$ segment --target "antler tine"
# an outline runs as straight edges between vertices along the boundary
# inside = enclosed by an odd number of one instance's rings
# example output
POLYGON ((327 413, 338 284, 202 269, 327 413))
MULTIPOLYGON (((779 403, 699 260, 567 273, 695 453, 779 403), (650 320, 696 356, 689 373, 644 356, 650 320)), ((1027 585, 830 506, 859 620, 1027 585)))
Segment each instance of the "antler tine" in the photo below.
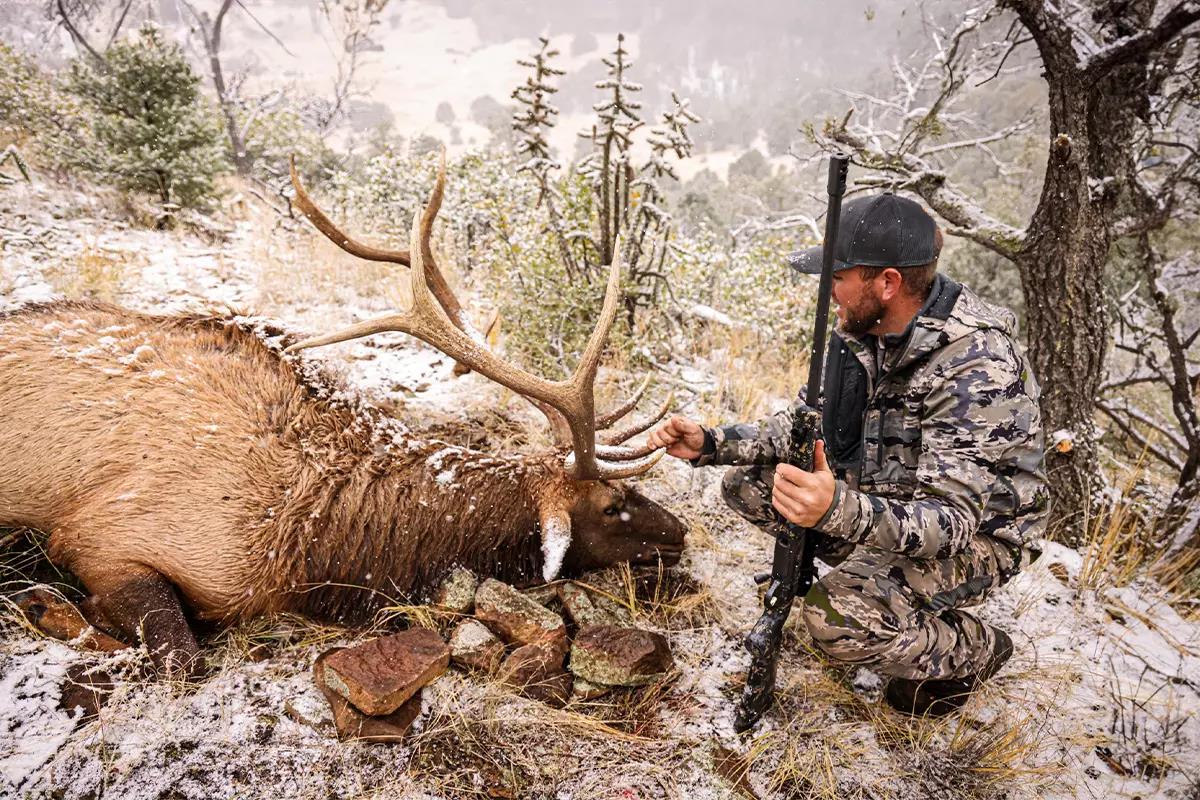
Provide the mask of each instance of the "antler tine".
MULTIPOLYGON (((485 339, 470 322, 436 263, 430 243, 433 225, 440 208, 444 193, 446 166, 444 147, 440 155, 438 172, 434 189, 422 215, 421 253, 425 267, 426 278, 432 289, 433 294, 452 322, 471 338, 483 344, 485 339)), ((346 252, 366 260, 412 266, 411 251, 385 250, 361 243, 347 236, 316 206, 301 183, 293 154, 289 158, 291 178, 296 194, 296 201, 302 212, 320 232, 346 252)), ((366 330, 353 335, 362 336, 381 331, 366 330)))
POLYGON ((622 418, 635 408, 643 395, 651 380, 651 376, 647 375, 635 392, 619 406, 597 418, 596 426, 597 430, 604 430, 622 418))
POLYGON ((347 236, 316 206, 302 184, 296 166, 295 154, 290 154, 289 161, 291 179, 296 195, 296 204, 307 219, 324 235, 339 247, 354 256, 372 261, 401 264, 409 267, 411 262, 409 251, 385 250, 361 243, 347 236))
POLYGON ((650 428, 665 416, 669 411, 675 395, 671 392, 654 414, 642 420, 627 427, 599 438, 600 444, 610 446, 619 445, 650 428))
MULTIPOLYGON (((617 464, 602 462, 598 463, 595 479, 604 480, 613 480, 637 476, 646 472, 655 466, 665 453, 663 450, 659 450, 646 457, 634 462, 617 464)), ((574 453, 567 458, 567 469, 572 469, 574 465, 574 453)))
POLYGON ((619 257, 621 241, 619 236, 614 244, 612 263, 601 313, 575 371, 569 380, 571 391, 578 399, 579 412, 574 414, 564 411, 572 432, 574 463, 568 465, 568 471, 578 479, 599 479, 602 475, 602 465, 596 462, 595 441, 596 421, 594 407, 594 382, 603 346, 616 318, 619 294, 621 262, 619 257))

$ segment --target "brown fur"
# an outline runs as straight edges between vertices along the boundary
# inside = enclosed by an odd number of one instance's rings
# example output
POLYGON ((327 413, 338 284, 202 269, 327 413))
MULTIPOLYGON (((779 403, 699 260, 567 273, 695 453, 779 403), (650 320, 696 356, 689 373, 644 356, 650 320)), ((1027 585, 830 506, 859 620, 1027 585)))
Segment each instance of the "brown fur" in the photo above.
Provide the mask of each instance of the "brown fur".
POLYGON ((570 482, 563 474, 558 456, 498 457, 411 437, 401 424, 366 405, 298 358, 282 358, 282 332, 232 317, 152 316, 98 303, 58 302, 0 314, 0 525, 25 525, 49 532, 51 558, 75 572, 91 592, 104 596, 142 575, 159 574, 174 586, 185 606, 199 618, 228 621, 277 610, 296 610, 319 618, 361 621, 387 600, 418 597, 431 589, 450 566, 460 563, 509 581, 534 580, 540 575, 539 508, 548 501, 570 509, 575 536, 566 564, 579 569, 680 551, 684 528, 672 515, 627 487, 601 482, 570 482))

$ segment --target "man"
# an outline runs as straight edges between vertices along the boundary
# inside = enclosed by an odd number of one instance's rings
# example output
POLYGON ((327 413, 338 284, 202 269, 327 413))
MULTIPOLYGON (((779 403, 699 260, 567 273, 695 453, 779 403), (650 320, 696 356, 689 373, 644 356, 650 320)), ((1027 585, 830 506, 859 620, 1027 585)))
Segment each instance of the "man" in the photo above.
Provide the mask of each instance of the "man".
MULTIPOLYGON (((723 480, 724 498, 737 512, 770 533, 788 521, 815 531, 817 557, 832 567, 804 597, 803 619, 816 645, 834 660, 866 666, 891 677, 884 695, 888 703, 905 713, 943 715, 961 706, 974 688, 997 672, 1013 651, 1009 635, 961 610, 980 603, 1040 554, 1030 546, 1042 534, 1050 504, 1045 482, 1037 385, 1015 339, 1014 316, 936 272, 942 237, 933 219, 915 202, 889 193, 847 201, 835 247, 832 294, 839 322, 831 339, 823 390, 822 433, 811 473, 786 464, 793 415, 813 412, 801 402, 758 423, 705 428, 686 418, 674 416, 651 433, 650 443, 697 466, 732 465, 723 480)), ((821 247, 789 255, 791 265, 803 273, 820 273, 821 247)))

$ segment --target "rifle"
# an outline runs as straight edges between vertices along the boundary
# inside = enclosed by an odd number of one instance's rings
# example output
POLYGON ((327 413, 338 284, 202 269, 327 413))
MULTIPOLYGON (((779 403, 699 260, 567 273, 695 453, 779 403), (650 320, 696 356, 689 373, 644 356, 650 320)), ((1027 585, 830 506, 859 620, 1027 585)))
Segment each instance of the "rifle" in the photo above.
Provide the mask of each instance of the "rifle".
MULTIPOLYGON (((796 595, 806 595, 815 579, 814 554, 815 538, 798 525, 785 521, 784 529, 776 537, 771 574, 754 577, 757 584, 770 581, 764 597, 764 612, 744 641, 752 658, 742 695, 734 719, 734 729, 741 734, 756 724, 773 700, 777 658, 784 626, 796 595)), ((816 316, 805 401, 810 410, 795 415, 791 430, 790 465, 812 471, 815 444, 820 427, 819 404, 832 278, 833 252, 838 233, 842 197, 845 191, 849 158, 840 154, 831 156, 828 175, 828 203, 816 316)))

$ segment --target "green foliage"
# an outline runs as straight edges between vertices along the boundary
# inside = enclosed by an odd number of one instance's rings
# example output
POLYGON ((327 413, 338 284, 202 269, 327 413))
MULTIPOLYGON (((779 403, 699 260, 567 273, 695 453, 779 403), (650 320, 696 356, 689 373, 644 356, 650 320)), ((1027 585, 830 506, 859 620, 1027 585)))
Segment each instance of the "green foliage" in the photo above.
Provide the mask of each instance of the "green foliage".
POLYGON ((302 176, 309 185, 319 183, 319 178, 336 166, 338 158, 319 133, 306 123, 298 112, 288 109, 260 112, 240 122, 244 138, 243 144, 247 162, 251 164, 253 173, 266 180, 272 180, 288 174, 288 158, 294 154, 302 176))
POLYGON ((203 206, 215 193, 213 179, 226 169, 220 124, 199 93, 200 78, 193 72, 179 46, 165 42, 156 27, 147 25, 133 39, 112 45, 105 54, 106 66, 99 67, 80 61, 73 62, 66 80, 67 89, 82 100, 91 119, 92 140, 74 155, 75 165, 114 181, 120 188, 154 193, 163 201, 189 206, 203 206))
POLYGON ((51 167, 63 166, 67 155, 76 151, 81 143, 80 131, 84 126, 81 108, 76 100, 62 92, 51 77, 46 74, 30 58, 0 42, 0 143, 32 144, 25 154, 34 155, 51 167))

